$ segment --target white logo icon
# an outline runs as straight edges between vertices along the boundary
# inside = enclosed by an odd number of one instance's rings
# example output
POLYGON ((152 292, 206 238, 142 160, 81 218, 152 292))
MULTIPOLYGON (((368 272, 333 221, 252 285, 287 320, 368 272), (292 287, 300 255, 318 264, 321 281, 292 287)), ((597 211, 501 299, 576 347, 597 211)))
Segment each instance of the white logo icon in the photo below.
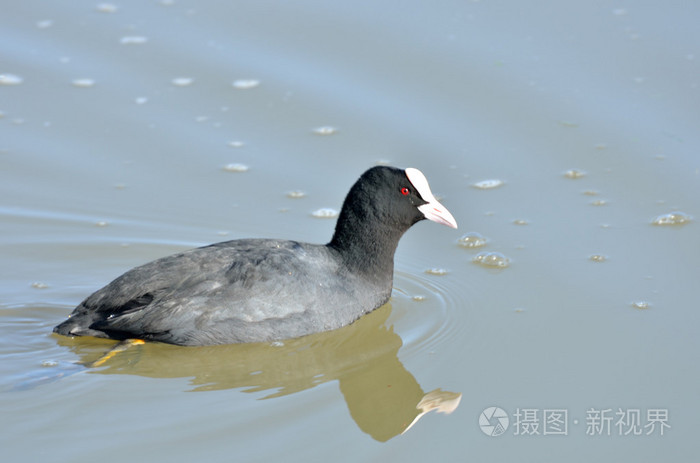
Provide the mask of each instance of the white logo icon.
POLYGON ((499 436, 505 432, 509 425, 509 418, 507 413, 502 409, 498 407, 487 407, 481 414, 479 418, 479 425, 482 431, 487 435, 493 437, 499 436))

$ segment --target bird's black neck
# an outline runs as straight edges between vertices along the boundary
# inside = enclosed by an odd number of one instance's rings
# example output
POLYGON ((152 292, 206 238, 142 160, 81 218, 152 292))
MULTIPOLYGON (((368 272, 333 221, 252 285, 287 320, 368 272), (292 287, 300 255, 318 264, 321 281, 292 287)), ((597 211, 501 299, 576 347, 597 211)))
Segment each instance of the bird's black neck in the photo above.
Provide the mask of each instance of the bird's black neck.
POLYGON ((345 263, 351 270, 372 278, 393 278, 394 255, 399 241, 405 230, 399 229, 385 223, 373 215, 372 211, 360 210, 345 204, 339 216, 333 237, 327 246, 339 252, 345 263))

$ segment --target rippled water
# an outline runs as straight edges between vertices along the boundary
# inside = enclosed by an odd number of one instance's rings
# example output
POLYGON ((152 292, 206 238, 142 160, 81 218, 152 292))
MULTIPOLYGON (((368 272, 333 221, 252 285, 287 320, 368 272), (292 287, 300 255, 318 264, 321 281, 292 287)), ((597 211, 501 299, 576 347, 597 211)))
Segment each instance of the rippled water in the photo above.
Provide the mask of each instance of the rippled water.
POLYGON ((149 460, 266 461, 409 461, 438 460, 693 461, 698 398, 697 339, 698 218, 700 214, 700 41, 695 4, 667 3, 564 2, 545 6, 507 2, 386 3, 153 1, 47 2, 19 1, 0 16, 0 410, 0 449, 11 461, 121 461, 126 454, 149 460), (389 304, 347 328, 282 343, 191 348, 154 344, 133 346, 96 365, 114 341, 57 337, 50 332, 83 298, 129 268, 190 247, 240 237, 280 237, 321 243, 329 240, 343 196, 360 173, 378 163, 420 168, 461 227, 458 231, 422 222, 407 233, 397 250, 394 294, 389 304), (479 426, 481 414, 501 407, 510 420, 503 436, 491 437, 479 426), (545 433, 544 412, 553 409, 568 412, 566 434, 545 433), (624 434, 617 412, 633 417, 638 409, 643 432, 624 434), (670 429, 644 427, 652 416, 666 411, 670 429), (595 412, 608 413, 610 434, 594 426, 595 412))

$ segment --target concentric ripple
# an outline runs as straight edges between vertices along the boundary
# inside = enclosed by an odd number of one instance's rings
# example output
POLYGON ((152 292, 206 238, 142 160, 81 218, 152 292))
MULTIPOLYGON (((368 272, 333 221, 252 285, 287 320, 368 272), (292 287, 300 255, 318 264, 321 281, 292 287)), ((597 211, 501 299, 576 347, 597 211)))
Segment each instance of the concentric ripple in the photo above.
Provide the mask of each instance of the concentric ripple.
POLYGON ((456 310, 464 310, 458 300, 450 289, 441 281, 441 277, 418 273, 406 273, 396 271, 394 277, 394 288, 391 302, 393 310, 388 322, 394 326, 394 331, 401 336, 403 343, 401 351, 411 355, 421 352, 432 352, 437 346, 449 343, 450 339, 457 334, 460 323, 456 310))

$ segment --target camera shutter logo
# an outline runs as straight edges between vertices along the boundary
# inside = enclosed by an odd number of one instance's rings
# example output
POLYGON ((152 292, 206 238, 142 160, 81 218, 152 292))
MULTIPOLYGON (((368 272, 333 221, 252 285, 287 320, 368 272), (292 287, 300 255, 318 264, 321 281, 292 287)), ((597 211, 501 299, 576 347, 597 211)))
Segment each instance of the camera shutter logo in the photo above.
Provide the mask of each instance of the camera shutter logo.
POLYGON ((509 418, 507 413, 502 409, 498 407, 487 407, 481 414, 479 418, 479 425, 482 431, 487 435, 493 437, 499 436, 505 432, 509 425, 509 418))

